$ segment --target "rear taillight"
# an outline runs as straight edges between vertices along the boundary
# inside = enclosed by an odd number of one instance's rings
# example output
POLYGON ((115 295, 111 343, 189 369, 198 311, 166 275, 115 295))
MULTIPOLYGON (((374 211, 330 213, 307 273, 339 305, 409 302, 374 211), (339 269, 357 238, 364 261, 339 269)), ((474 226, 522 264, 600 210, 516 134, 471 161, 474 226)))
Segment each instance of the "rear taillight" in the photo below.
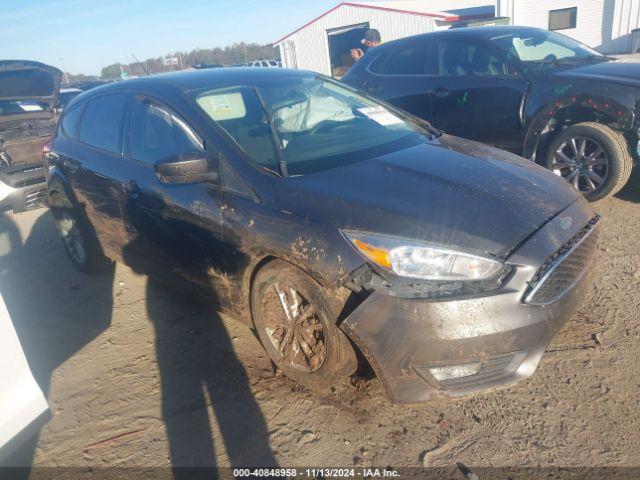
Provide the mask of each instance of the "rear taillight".
POLYGON ((42 152, 42 155, 43 161, 46 160, 47 156, 51 153, 52 149, 52 141, 54 140, 49 140, 48 142, 44 144, 42 152))

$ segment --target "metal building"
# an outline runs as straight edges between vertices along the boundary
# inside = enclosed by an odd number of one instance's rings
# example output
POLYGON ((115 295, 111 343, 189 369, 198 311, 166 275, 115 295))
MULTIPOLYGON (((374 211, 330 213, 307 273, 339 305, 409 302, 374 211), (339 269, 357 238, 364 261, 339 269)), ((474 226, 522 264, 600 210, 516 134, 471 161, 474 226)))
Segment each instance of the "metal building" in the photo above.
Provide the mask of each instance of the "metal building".
POLYGON ((352 65, 353 61, 349 53, 351 49, 359 46, 365 30, 372 28, 380 31, 384 42, 404 37, 432 31, 438 28, 448 28, 448 24, 467 18, 478 18, 493 17, 495 13, 495 2, 478 0, 389 0, 385 1, 364 1, 344 2, 274 43, 280 50, 283 67, 305 69, 339 77, 352 65), (447 12, 437 10, 433 7, 447 5, 447 12), (493 5, 485 6, 488 2, 493 5))
POLYGON ((511 18, 511 23, 515 25, 522 25, 554 30, 571 37, 604 53, 635 53, 636 48, 632 48, 633 30, 640 27, 640 0, 496 0, 496 11, 497 15, 511 18))

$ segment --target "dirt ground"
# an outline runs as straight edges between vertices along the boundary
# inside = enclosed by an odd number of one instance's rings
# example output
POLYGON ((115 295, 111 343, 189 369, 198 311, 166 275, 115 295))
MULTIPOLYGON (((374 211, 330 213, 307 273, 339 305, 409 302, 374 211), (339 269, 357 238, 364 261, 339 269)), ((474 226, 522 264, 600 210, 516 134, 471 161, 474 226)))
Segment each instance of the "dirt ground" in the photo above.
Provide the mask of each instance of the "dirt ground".
POLYGON ((264 353, 247 327, 218 319, 204 303, 166 289, 120 265, 110 274, 89 276, 76 272, 66 257, 49 213, 44 210, 17 215, 0 216, 0 287, 36 377, 47 395, 53 414, 26 457, 37 466, 105 466, 233 465, 422 467, 454 465, 457 461, 469 466, 640 466, 640 364, 639 360, 640 328, 640 176, 636 170, 631 183, 620 195, 595 206, 604 217, 596 279, 586 301, 551 345, 534 377, 510 388, 455 401, 434 403, 412 408, 390 405, 376 379, 358 383, 345 392, 322 398, 273 375, 264 353))

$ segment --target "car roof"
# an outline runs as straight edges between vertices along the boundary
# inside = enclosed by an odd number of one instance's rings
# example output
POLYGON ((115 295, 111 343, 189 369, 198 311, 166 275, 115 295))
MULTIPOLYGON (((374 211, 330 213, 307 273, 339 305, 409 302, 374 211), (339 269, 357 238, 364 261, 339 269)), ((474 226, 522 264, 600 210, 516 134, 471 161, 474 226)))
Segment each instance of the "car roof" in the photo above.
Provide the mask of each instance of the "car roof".
POLYGON ((528 27, 504 25, 496 25, 494 26, 479 26, 454 28, 421 34, 416 36, 406 37, 383 44, 383 47, 388 45, 410 40, 414 40, 418 38, 433 38, 437 37, 458 35, 462 34, 468 36, 473 36, 483 38, 489 38, 498 35, 502 35, 519 32, 539 32, 543 30, 533 27, 528 27))
POLYGON ((183 92, 234 85, 255 85, 278 78, 305 77, 318 74, 303 70, 281 69, 265 69, 234 67, 225 67, 225 68, 193 70, 161 74, 125 80, 94 88, 82 95, 85 100, 96 94, 128 90, 144 90, 156 92, 183 92))

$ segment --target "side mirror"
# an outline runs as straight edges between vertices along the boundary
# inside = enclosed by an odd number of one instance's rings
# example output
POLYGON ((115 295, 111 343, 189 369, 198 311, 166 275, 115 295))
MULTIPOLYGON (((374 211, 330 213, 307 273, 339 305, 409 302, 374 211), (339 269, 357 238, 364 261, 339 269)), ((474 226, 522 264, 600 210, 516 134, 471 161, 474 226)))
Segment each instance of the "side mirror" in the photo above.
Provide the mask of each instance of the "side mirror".
POLYGON ((203 152, 186 152, 175 156, 172 156, 154 165, 157 178, 163 183, 168 184, 187 184, 198 183, 208 181, 212 182, 218 180, 219 173, 211 171, 207 157, 203 152))

